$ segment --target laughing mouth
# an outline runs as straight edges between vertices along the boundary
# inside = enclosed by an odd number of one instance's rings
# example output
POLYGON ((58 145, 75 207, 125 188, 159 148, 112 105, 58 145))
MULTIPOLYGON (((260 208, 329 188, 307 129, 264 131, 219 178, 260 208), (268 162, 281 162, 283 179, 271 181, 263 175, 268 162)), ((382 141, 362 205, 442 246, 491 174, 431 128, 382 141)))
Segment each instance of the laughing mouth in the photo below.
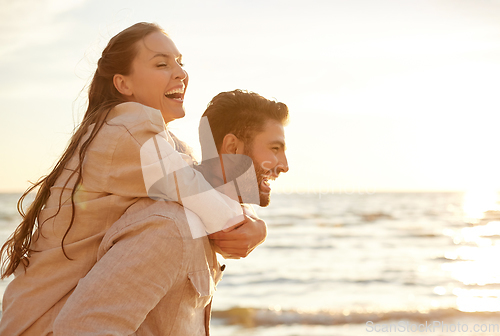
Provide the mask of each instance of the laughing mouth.
POLYGON ((277 178, 272 176, 266 175, 262 175, 263 178, 261 182, 261 185, 265 187, 270 190, 271 189, 270 185, 270 181, 273 181, 277 178))
POLYGON ((171 99, 179 101, 183 101, 184 95, 184 87, 180 87, 171 90, 165 93, 165 97, 171 99))

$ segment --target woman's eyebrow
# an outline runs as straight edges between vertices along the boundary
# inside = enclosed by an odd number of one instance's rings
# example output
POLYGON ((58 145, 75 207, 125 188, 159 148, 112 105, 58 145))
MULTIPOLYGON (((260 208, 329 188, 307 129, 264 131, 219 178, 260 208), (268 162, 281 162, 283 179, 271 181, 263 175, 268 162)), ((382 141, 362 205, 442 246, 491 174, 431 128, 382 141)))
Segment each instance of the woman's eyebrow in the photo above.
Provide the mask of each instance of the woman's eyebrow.
MULTIPOLYGON (((160 53, 155 54, 153 57, 152 56, 150 60, 151 60, 157 57, 162 57, 167 58, 167 59, 172 57, 172 55, 170 54, 160 53)), ((182 59, 182 54, 180 54, 175 58, 178 59, 182 59)))
POLYGON ((161 57, 168 58, 172 57, 168 54, 160 53, 155 54, 153 57, 150 58, 153 59, 157 57, 161 57))

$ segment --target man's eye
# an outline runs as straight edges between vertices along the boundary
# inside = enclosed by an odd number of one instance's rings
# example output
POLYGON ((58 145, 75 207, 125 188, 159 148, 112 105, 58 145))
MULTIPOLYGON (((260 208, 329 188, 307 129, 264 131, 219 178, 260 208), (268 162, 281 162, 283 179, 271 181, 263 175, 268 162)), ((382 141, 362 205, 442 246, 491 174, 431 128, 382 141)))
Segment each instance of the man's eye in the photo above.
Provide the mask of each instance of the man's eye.
POLYGON ((278 147, 272 147, 273 150, 277 151, 281 148, 278 147))
POLYGON ((168 65, 165 63, 160 63, 156 66, 159 67, 165 67, 168 65))
POLYGON ((178 66, 184 67, 185 64, 181 61, 180 60, 176 62, 180 65, 178 66))

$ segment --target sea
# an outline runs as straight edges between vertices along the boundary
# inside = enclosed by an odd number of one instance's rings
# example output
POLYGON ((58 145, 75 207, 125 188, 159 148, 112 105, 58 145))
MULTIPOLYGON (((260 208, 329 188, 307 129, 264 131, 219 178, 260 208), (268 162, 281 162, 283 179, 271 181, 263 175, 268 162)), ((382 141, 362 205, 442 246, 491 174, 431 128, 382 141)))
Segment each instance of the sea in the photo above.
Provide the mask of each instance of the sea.
MULTIPOLYGON (((214 295, 211 336, 301 336, 420 335, 500 335, 500 195, 496 192, 478 190, 469 192, 348 193, 291 193, 273 194, 270 207, 255 209, 268 226, 268 238, 245 259, 219 261, 227 267, 214 295)), ((20 194, 0 194, 0 239, 4 242, 20 221, 15 207, 20 194)), ((10 279, 0 282, 2 294, 10 279)))

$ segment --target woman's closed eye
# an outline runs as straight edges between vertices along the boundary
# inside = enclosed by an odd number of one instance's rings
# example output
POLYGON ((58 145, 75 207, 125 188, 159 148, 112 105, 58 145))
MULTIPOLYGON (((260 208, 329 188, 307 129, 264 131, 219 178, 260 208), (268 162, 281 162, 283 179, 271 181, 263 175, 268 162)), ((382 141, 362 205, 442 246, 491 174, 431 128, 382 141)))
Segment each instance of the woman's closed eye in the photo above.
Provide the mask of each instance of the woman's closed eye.
MULTIPOLYGON (((157 64, 157 67, 160 68, 164 67, 168 67, 168 64, 165 62, 164 62, 157 64)), ((179 66, 184 67, 185 64, 183 62, 179 61, 177 61, 177 63, 179 66)))

